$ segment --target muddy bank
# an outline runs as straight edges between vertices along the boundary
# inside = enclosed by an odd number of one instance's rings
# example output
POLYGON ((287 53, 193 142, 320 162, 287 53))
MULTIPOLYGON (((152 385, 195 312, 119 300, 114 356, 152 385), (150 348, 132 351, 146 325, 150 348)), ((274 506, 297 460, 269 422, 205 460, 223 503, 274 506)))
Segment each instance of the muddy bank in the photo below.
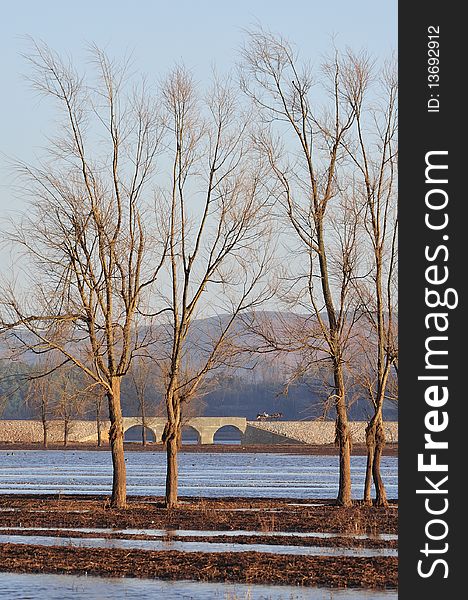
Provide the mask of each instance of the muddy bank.
POLYGON ((213 536, 207 535, 177 535, 177 530, 163 535, 154 535, 130 533, 97 531, 85 532, 72 529, 50 529, 45 532, 27 528, 17 529, 12 528, 5 531, 0 529, 0 534, 7 534, 13 536, 36 536, 41 533, 51 537, 85 539, 89 537, 110 540, 141 540, 169 542, 173 541, 211 543, 279 545, 287 545, 309 547, 349 548, 392 549, 397 549, 397 541, 374 538, 364 538, 344 537, 340 536, 328 538, 314 536, 302 537, 298 535, 239 535, 217 535, 213 536))
POLYGON ((244 583, 266 583, 310 586, 317 585, 336 587, 363 587, 368 588, 397 587, 397 559, 392 557, 380 558, 316 557, 272 555, 255 552, 214 554, 156 551, 91 549, 63 547, 54 548, 24 545, 5 544, 0 546, 0 562, 3 571, 79 574, 166 579, 188 579, 207 582, 226 581, 244 583))
POLYGON ((0 495, 0 526, 20 528, 31 527, 44 527, 48 529, 67 528, 169 529, 210 530, 228 531, 239 530, 258 531, 266 533, 271 531, 351 533, 356 534, 397 533, 397 504, 393 503, 386 509, 363 506, 360 502, 349 508, 335 506, 331 500, 299 501, 285 498, 277 500, 234 498, 212 499, 182 498, 179 508, 168 511, 163 507, 162 498, 144 497, 131 497, 125 510, 109 509, 107 496, 74 496, 60 497, 56 495, 39 496, 17 495, 0 495))
POLYGON ((168 510, 163 507, 162 498, 146 497, 131 497, 125 510, 110 509, 106 496, 2 495, 0 499, 0 526, 10 528, 1 532, 8 535, 34 535, 82 539, 86 537, 129 540, 165 540, 191 542, 282 545, 285 551, 275 554, 264 551, 211 552, 203 547, 203 552, 164 550, 80 547, 76 544, 63 546, 42 546, 38 543, 0 543, 0 562, 3 571, 83 574, 109 576, 191 580, 211 582, 258 583, 313 586, 383 588, 397 586, 397 558, 390 556, 367 557, 361 556, 311 556, 287 554, 288 546, 309 547, 395 549, 396 540, 350 537, 364 534, 397 533, 397 505, 393 502, 388 509, 367 507, 359 503, 349 508, 337 507, 329 500, 219 498, 210 499, 182 498, 178 509, 168 510), (86 532, 84 528, 103 528, 120 530, 86 532), (319 533, 335 533, 337 537, 321 538, 319 533), (33 531, 36 526, 44 531, 33 531))
MULTIPOLYGON (((187 444, 182 446, 181 452, 198 453, 276 453, 306 455, 338 455, 338 449, 334 444, 324 445, 298 445, 290 444, 258 445, 210 444, 206 445, 192 444, 187 444)), ((94 444, 83 443, 64 446, 61 444, 50 444, 46 450, 70 450, 77 451, 96 450, 110 452, 107 444, 99 447, 94 444)), ((22 443, 2 443, 0 445, 0 451, 14 452, 16 450, 44 450, 43 444, 37 443, 26 444, 22 443)), ((126 442, 125 451, 151 452, 166 451, 161 443, 148 443, 145 447, 140 443, 134 443, 126 442)), ((398 444, 388 444, 384 449, 383 456, 398 456, 398 444)), ((358 456, 366 455, 366 446, 361 444, 353 445, 352 454, 358 456)))

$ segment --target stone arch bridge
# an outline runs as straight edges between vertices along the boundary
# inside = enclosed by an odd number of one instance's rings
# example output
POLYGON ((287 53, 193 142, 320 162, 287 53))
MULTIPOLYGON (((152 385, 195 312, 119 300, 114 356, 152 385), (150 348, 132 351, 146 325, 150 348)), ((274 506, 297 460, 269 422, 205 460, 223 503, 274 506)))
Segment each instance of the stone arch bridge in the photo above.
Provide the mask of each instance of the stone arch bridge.
MULTIPOLYGON (((213 444, 215 435, 217 431, 224 427, 229 426, 236 428, 240 433, 241 441, 247 429, 247 422, 246 418, 238 417, 194 417, 183 420, 182 428, 191 428, 197 433, 199 443, 204 444, 213 444)), ((163 418, 147 418, 145 421, 146 428, 154 434, 156 442, 161 442, 162 436, 167 419, 163 418)), ((123 417, 124 427, 124 434, 131 428, 135 426, 142 426, 141 418, 135 417, 123 417)), ((84 441, 91 441, 86 438, 84 441)))
MULTIPOLYGON (((230 426, 235 428, 239 431, 241 441, 243 441, 247 426, 247 418, 239 417, 195 417, 183 419, 182 428, 190 427, 197 433, 199 444, 213 444, 215 433, 223 427, 230 426)), ((0 420, 0 442, 15 443, 23 443, 40 442, 42 438, 42 427, 40 421, 24 420, 16 420, 4 421, 0 420)), ((72 421, 68 438, 70 443, 97 443, 97 429, 95 421, 78 421, 72 421)), ((162 417, 145 418, 145 427, 152 432, 156 442, 160 442, 167 420, 162 417)), ((58 420, 49 421, 48 438, 51 443, 60 443, 63 439, 63 423, 58 420)), ((124 434, 133 427, 141 427, 142 423, 141 417, 123 417, 124 434)), ((110 421, 101 421, 102 436, 105 441, 110 425, 110 421)))
MULTIPOLYGON (((235 427, 240 433, 240 440, 243 445, 258 444, 333 444, 335 437, 335 425, 333 421, 288 421, 270 422, 248 421, 243 417, 194 417, 183 420, 183 427, 189 427, 196 431, 200 444, 213 444, 215 433, 225 426, 235 427)), ((42 439, 42 427, 40 421, 26 420, 0 420, 0 443, 40 443, 42 439)), ((95 421, 72 421, 68 439, 70 443, 97 443, 97 430, 95 421)), ((63 422, 58 420, 49 421, 48 440, 52 443, 63 443, 63 422)), ((166 421, 163 417, 146 419, 146 426, 153 434, 156 442, 160 442, 166 421)), ((365 443, 366 422, 350 422, 351 435, 354 443, 365 443)), ((387 422, 384 424, 387 441, 391 443, 398 443, 398 422, 387 422)), ((124 417, 123 422, 125 432, 134 426, 141 427, 141 417, 124 417)), ((101 429, 104 441, 110 426, 109 421, 103 421, 101 429)))

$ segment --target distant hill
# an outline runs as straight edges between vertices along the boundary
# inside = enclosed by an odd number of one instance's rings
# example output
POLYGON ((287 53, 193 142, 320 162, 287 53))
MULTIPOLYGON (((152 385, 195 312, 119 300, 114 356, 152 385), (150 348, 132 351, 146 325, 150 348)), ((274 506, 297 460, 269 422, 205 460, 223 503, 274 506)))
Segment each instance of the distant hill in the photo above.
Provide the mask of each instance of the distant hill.
MULTIPOLYGON (((334 418, 333 406, 325 411, 324 402, 329 392, 326 385, 327 372, 323 365, 314 367, 305 375, 293 383, 288 383, 292 372, 301 360, 301 353, 297 351, 267 352, 265 338, 274 328, 284 336, 284 346, 288 345, 288 339, 314 325, 306 315, 269 311, 246 316, 234 322, 231 333, 236 344, 247 351, 239 357, 228 367, 220 368, 210 374, 210 381, 202 397, 195 400, 186 408, 189 415, 219 416, 243 416, 254 420, 259 412, 281 412, 286 420, 304 420, 320 418, 334 418), (264 328, 261 335, 255 332, 257 327, 264 328)), ((4 399, 0 403, 0 418, 33 418, 32 409, 25 404, 25 387, 17 384, 15 373, 20 377, 25 375, 38 358, 33 353, 29 353, 19 361, 11 363, 4 360, 2 367, 3 375, 0 379, 0 394, 4 399)), ((194 322, 188 339, 186 360, 194 367, 201 363, 209 350, 220 329, 224 326, 229 315, 198 320, 194 322)), ((138 414, 138 403, 133 385, 127 376, 122 389, 123 414, 130 416, 138 414)), ((355 389, 349 412, 351 420, 366 420, 371 413, 369 403, 355 389)), ((147 391, 148 413, 158 415, 164 415, 160 385, 156 384, 147 391)), ((160 324, 152 334, 156 341, 153 347, 154 356, 162 357, 167 352, 169 337, 167 328, 160 324)), ((389 420, 397 420, 397 406, 387 401, 384 411, 384 417, 389 420)))

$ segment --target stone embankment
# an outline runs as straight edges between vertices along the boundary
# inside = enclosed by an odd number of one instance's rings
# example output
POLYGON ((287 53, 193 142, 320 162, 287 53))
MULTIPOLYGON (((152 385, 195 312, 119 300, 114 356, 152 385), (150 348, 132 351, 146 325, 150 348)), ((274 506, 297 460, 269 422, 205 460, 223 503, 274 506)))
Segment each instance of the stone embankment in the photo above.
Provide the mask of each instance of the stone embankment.
MULTIPOLYGON (((255 437, 259 438, 257 443, 263 443, 260 439, 265 437, 264 431, 272 434, 270 443, 274 443, 273 438, 278 437, 277 444, 281 438, 287 439, 291 443, 297 442, 307 444, 333 444, 335 439, 335 425, 333 421, 279 421, 275 422, 271 421, 249 421, 246 436, 246 442, 252 443, 256 443, 255 437)), ((365 434, 366 422, 350 422, 350 426, 353 443, 360 444, 365 444, 365 434)), ((385 429, 386 439, 388 443, 398 443, 398 422, 385 422, 385 429)))
MULTIPOLYGON (((7 443, 21 443, 25 444, 41 442, 43 438, 43 431, 42 422, 35 420, 2 420, 0 423, 0 442, 7 443)), ((72 421, 69 426, 69 430, 68 439, 70 443, 80 442, 97 439, 97 429, 96 422, 92 421, 72 421)), ((62 421, 56 420, 51 420, 47 426, 47 436, 50 443, 55 444, 63 442, 64 434, 64 425, 62 421)), ((103 440, 106 435, 109 427, 108 423, 104 422, 102 426, 103 440)))
MULTIPOLYGON (((243 445, 282 444, 328 445, 334 443, 335 435, 335 426, 333 421, 250 421, 234 417, 200 417, 191 419, 186 422, 199 433, 199 441, 202 445, 213 444, 215 432, 227 424, 237 428, 243 445)), ((41 421, 15 420, 0 420, 0 443, 15 443, 24 444, 41 442, 43 435, 41 421)), ((96 423, 92 421, 73 421, 70 425, 68 440, 71 443, 95 443, 97 439, 96 423)), ((48 441, 53 444, 61 443, 63 439, 63 423, 59 421, 50 421, 48 431, 48 441)), ((365 444, 365 422, 350 422, 353 444, 365 444)), ((394 422, 386 422, 385 427, 387 443, 398 443, 398 424, 394 422)), ((148 427, 154 432, 156 441, 160 441, 165 420, 161 418, 148 419, 148 427)), ((127 417, 124 421, 124 431, 141 423, 139 418, 127 417)), ((102 421, 102 439, 107 441, 107 433, 110 425, 108 421, 102 421)))

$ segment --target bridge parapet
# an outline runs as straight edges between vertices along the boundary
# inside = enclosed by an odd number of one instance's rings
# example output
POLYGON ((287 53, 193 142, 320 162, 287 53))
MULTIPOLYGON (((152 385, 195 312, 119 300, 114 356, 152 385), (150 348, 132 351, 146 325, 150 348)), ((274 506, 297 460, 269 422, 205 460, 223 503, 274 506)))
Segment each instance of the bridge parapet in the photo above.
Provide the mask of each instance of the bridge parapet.
MULTIPOLYGON (((286 443, 329 444, 334 442, 334 422, 306 421, 290 421, 268 422, 248 421, 240 417, 195 417, 184 420, 183 426, 189 426, 196 430, 201 444, 213 444, 215 433, 224 426, 234 426, 240 431, 242 443, 252 444, 263 443, 286 443)), ((42 441, 42 427, 40 421, 26 420, 14 420, 4 421, 0 420, 0 442, 13 443, 37 443, 42 441)), ((69 437, 69 443, 97 443, 97 430, 95 421, 72 421, 69 437)), ((146 425, 154 434, 156 442, 160 442, 166 421, 163 417, 146 418, 146 425)), ((48 438, 51 443, 61 443, 63 439, 63 423, 58 420, 50 421, 48 438)), ((365 422, 349 422, 354 443, 365 443, 365 422)), ((398 423, 387 421, 384 425, 387 442, 398 442, 398 423)), ((123 422, 124 432, 135 426, 141 426, 141 417, 124 417, 123 422)), ((110 424, 109 420, 101 423, 102 438, 106 442, 110 424)))

